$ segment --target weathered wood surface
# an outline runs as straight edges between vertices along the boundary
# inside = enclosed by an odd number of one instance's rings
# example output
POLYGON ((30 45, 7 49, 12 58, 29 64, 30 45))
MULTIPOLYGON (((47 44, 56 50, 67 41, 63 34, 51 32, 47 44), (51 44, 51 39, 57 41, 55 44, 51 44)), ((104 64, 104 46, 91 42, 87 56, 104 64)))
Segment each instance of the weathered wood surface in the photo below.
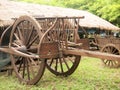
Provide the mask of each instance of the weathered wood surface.
POLYGON ((74 49, 70 50, 65 50, 63 51, 65 55, 66 54, 71 54, 76 55, 85 56, 97 58, 111 60, 120 60, 120 55, 116 55, 112 54, 104 53, 96 51, 91 51, 80 49, 74 49))
POLYGON ((31 53, 31 55, 24 53, 16 49, 11 47, 12 48, 6 47, 0 47, 0 51, 7 53, 12 54, 19 56, 21 56, 31 58, 39 58, 39 55, 35 55, 31 53))

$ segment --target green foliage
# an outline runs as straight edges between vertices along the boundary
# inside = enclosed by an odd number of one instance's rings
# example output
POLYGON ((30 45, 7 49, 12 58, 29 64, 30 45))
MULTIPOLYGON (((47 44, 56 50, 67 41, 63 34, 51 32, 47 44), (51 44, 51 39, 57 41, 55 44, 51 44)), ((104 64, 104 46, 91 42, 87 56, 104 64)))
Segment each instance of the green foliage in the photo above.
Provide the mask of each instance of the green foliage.
POLYGON ((100 0, 96 1, 90 8, 89 11, 92 12, 97 15, 103 18, 116 25, 120 27, 120 3, 119 5, 120 1, 120 0, 106 0, 102 1, 104 0, 100 0))
POLYGON ((68 0, 70 1, 65 1, 65 4, 63 4, 67 7, 78 9, 86 10, 91 12, 105 19, 118 26, 120 26, 120 0, 68 0))
POLYGON ((104 7, 100 10, 98 11, 103 14, 101 16, 101 17, 107 20, 108 20, 113 23, 117 25, 118 23, 120 26, 120 10, 119 12, 120 8, 120 5, 118 4, 114 5, 108 5, 104 7))

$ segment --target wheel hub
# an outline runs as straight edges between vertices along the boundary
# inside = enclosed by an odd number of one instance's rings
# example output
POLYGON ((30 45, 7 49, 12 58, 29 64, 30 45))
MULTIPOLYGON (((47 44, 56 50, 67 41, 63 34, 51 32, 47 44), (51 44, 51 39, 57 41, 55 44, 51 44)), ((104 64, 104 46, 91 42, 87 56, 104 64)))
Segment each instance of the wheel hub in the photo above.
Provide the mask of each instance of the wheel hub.
POLYGON ((26 46, 22 45, 24 46, 21 46, 21 47, 16 50, 18 50, 25 53, 26 51, 27 53, 27 49, 26 46))

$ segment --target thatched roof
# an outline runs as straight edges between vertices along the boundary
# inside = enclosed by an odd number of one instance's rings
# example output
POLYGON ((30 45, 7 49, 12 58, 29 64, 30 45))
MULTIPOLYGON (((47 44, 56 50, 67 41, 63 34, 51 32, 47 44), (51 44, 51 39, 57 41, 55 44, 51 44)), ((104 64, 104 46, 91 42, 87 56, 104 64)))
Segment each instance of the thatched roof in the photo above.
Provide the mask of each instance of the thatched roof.
POLYGON ((0 0, 0 26, 4 25, 8 25, 14 22, 12 19, 12 18, 16 18, 22 15, 38 15, 42 16, 42 15, 47 17, 56 16, 85 16, 85 18, 80 20, 80 25, 83 27, 92 28, 96 28, 108 30, 120 30, 120 28, 117 27, 101 18, 86 11, 80 10, 78 10, 67 8, 56 7, 43 5, 34 4, 19 2, 4 0, 0 0))

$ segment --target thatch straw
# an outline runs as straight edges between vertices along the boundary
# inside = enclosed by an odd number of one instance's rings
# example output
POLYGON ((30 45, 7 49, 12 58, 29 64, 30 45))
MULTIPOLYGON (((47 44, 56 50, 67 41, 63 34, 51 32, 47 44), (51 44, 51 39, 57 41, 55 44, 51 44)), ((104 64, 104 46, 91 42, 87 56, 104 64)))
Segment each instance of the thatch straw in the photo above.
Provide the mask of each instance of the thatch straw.
POLYGON ((67 8, 56 7, 43 5, 34 4, 19 2, 10 1, 6 0, 0 0, 0 13, 3 13, 1 14, 0 15, 0 26, 5 25, 11 24, 11 21, 13 24, 12 18, 17 18, 22 15, 38 15, 42 16, 43 15, 47 17, 56 16, 85 16, 85 18, 80 20, 80 25, 83 27, 91 28, 95 28, 107 30, 120 30, 120 28, 117 27, 107 21, 86 11, 80 10, 71 9, 67 8), (7 22, 9 23, 6 23, 7 22))

